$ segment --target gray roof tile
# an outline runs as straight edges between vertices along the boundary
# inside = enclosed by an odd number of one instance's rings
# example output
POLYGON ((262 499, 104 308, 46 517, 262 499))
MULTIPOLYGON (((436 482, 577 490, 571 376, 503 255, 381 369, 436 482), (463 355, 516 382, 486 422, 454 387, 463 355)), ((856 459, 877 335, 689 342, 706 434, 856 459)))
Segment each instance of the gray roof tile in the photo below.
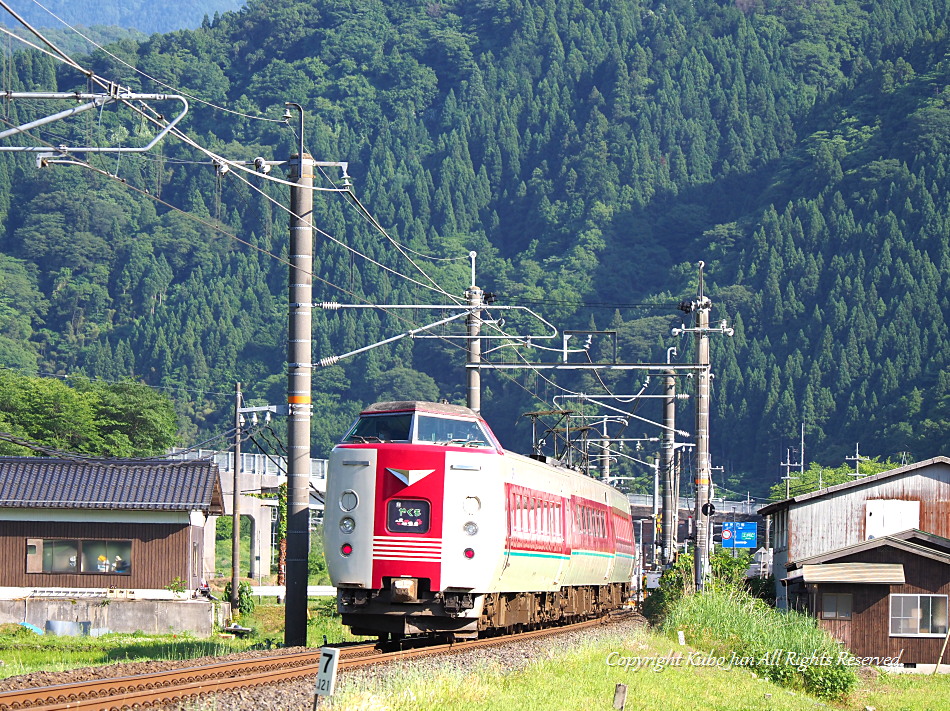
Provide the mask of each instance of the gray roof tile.
POLYGON ((85 462, 53 458, 0 457, 0 508, 135 509, 140 510, 187 511, 199 510, 212 513, 220 512, 222 499, 217 465, 208 460, 156 461, 120 459, 85 462))

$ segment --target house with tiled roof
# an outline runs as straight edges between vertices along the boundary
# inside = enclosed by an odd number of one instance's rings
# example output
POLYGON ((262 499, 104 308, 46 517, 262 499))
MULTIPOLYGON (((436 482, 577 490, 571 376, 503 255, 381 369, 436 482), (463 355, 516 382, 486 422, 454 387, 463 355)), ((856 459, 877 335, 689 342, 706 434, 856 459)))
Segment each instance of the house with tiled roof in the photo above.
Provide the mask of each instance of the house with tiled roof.
POLYGON ((197 589, 203 575, 205 526, 210 517, 223 512, 218 466, 207 460, 93 460, 34 457, 0 457, 0 588, 23 589, 104 589, 163 590, 177 579, 185 589, 197 589))

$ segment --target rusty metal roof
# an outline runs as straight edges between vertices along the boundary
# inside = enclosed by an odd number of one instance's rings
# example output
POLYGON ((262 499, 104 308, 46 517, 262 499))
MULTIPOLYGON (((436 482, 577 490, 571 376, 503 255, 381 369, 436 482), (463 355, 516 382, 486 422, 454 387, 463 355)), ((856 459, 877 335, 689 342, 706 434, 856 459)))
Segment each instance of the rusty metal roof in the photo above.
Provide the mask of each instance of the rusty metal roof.
POLYGON ((857 563, 848 563, 808 564, 803 566, 801 573, 802 581, 806 583, 854 583, 900 585, 905 583, 904 569, 902 564, 875 563, 857 563))
POLYGON ((786 566, 790 569, 799 569, 806 565, 817 565, 826 563, 859 553, 882 547, 890 547, 923 557, 950 564, 950 540, 924 533, 916 529, 864 541, 796 561, 786 566))
POLYGON ((186 511, 202 511, 214 514, 223 512, 218 466, 209 460, 160 461, 121 459, 83 461, 40 457, 0 457, 0 508, 91 509, 186 511))
POLYGON ((822 489, 807 493, 769 504, 759 510, 759 514, 764 516, 770 515, 790 506, 794 503, 799 503, 831 494, 848 489, 867 486, 883 480, 901 476, 937 464, 950 465, 950 457, 944 456, 938 456, 933 458, 901 467, 822 489))

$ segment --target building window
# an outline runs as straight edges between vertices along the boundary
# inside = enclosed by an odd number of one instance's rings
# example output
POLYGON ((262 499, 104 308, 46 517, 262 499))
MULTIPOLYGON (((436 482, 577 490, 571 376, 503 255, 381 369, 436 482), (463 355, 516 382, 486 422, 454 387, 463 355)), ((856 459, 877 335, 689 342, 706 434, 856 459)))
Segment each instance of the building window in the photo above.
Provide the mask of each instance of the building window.
POLYGON ((947 634, 948 608, 948 597, 944 595, 908 595, 896 594, 890 596, 890 635, 941 636, 947 634))
POLYGON ((132 541, 53 539, 27 539, 26 551, 27 573, 105 574, 130 574, 132 541))
POLYGON ((828 593, 822 593, 822 602, 821 619, 833 619, 850 620, 852 616, 852 594, 828 593))

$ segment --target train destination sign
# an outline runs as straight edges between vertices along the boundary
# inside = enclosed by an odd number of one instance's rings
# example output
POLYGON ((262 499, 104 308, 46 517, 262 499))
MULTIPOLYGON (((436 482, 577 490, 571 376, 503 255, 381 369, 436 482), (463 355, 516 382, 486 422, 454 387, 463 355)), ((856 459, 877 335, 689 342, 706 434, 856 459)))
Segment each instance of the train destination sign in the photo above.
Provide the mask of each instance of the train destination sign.
POLYGON ((387 509, 387 529, 391 532, 403 532, 423 534, 428 532, 430 525, 430 502, 423 500, 394 499, 388 502, 387 509))

